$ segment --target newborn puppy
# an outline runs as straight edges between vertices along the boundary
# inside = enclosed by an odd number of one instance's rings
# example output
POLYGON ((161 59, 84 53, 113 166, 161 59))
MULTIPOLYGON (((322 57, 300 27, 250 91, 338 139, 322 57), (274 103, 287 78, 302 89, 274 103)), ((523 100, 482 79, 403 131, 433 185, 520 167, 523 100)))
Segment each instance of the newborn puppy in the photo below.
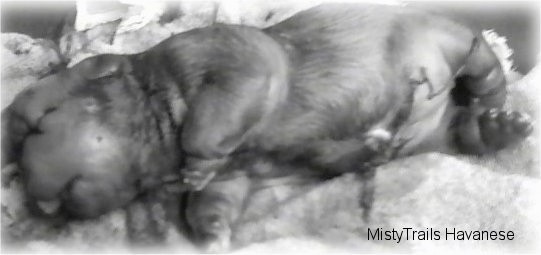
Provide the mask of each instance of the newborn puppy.
MULTIPOLYGON (((476 154, 489 153, 521 140, 531 132, 531 123, 522 113, 500 111, 506 96, 506 83, 500 64, 486 42, 466 28, 443 18, 399 7, 352 4, 327 4, 304 11, 274 26, 262 30, 247 26, 218 24, 181 33, 140 54, 128 55, 103 55, 88 59, 70 69, 44 79, 18 96, 3 114, 2 160, 18 162, 22 167, 28 198, 34 203, 57 201, 62 211, 79 218, 95 217, 113 209, 125 206, 139 194, 160 188, 171 177, 179 176, 179 169, 192 190, 187 216, 194 233, 206 246, 227 248, 233 222, 239 215, 253 178, 269 178, 289 173, 254 174, 249 163, 261 157, 280 164, 307 167, 326 178, 349 172, 361 173, 369 180, 377 165, 399 156, 431 150, 448 150, 476 154)), ((368 180, 361 203, 368 207, 372 191, 368 180)))

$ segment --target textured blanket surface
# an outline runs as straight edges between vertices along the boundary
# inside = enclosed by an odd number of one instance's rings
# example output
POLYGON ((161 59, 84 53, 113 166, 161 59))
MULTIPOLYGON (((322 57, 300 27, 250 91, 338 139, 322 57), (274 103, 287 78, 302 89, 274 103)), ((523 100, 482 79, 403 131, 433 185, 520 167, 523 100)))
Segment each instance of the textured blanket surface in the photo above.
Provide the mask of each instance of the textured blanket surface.
MULTIPOLYGON (((239 253, 268 251, 285 252, 371 252, 391 251, 422 252, 436 249, 490 251, 530 251, 536 248, 541 222, 539 218, 539 174, 538 135, 536 131, 528 139, 517 145, 492 155, 480 158, 429 153, 396 160, 379 168, 376 177, 376 196, 370 224, 361 219, 362 210, 358 204, 361 183, 352 175, 347 175, 319 184, 308 183, 300 186, 281 186, 263 190, 256 194, 249 204, 244 218, 235 226, 233 242, 239 253), (368 240, 368 228, 388 230, 408 228, 418 231, 440 231, 441 240, 426 240, 378 241, 368 240), (458 241, 444 233, 458 230, 469 231, 481 230, 514 231, 513 241, 458 241)), ((175 225, 166 222, 164 208, 152 207, 136 202, 131 207, 141 208, 140 213, 128 215, 126 210, 114 211, 95 220, 71 222, 65 225, 31 217, 24 206, 24 199, 20 180, 4 178, 17 170, 17 166, 11 165, 2 169, 2 245, 4 249, 34 252, 126 252, 133 251, 192 252, 197 251, 175 225), (145 236, 145 226, 147 222, 158 223, 165 237, 165 244, 158 247, 141 246, 129 246, 128 237, 136 235, 145 236)), ((151 22, 137 30, 117 34, 113 43, 107 43, 116 28, 115 24, 106 23, 82 32, 74 32, 62 40, 63 45, 70 44, 61 51, 73 64, 89 56, 101 53, 129 53, 144 50, 172 34, 213 22, 207 17, 211 11, 209 6, 208 13, 186 15, 166 24, 151 22)), ((8 104, 16 93, 37 79, 55 63, 59 63, 59 57, 48 45, 23 35, 2 33, 2 109, 8 104)), ((506 107, 527 112, 537 121, 540 93, 538 81, 541 70, 539 66, 523 77, 510 73, 510 79, 517 80, 509 86, 510 94, 506 107)), ((263 24, 268 13, 262 12, 244 23, 263 24)), ((291 9, 286 12, 274 11, 277 18, 287 16, 291 9)), ((198 8, 203 12, 208 9, 198 8)))

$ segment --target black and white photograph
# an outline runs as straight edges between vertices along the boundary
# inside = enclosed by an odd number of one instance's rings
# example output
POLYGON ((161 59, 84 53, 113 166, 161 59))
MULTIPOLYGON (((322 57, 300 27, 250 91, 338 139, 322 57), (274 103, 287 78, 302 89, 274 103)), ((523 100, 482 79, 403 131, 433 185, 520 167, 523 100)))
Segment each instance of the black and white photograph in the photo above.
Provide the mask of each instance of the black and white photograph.
POLYGON ((267 0, 186 0, 152 1, 134 0, 0 1, 1 42, 1 253, 463 253, 533 253, 541 251, 541 179, 538 121, 541 104, 540 1, 267 0))

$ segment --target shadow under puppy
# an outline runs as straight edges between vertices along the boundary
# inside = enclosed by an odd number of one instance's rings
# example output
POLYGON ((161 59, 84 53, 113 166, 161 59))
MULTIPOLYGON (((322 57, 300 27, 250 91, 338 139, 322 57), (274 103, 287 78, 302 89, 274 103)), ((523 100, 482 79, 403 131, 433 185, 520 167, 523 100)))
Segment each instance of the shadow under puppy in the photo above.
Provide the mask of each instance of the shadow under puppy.
POLYGON ((253 189, 275 177, 299 176, 328 178, 349 172, 359 173, 364 184, 361 200, 367 218, 373 186, 370 181, 378 165, 396 157, 427 151, 478 154, 490 153, 525 138, 533 128, 525 114, 500 110, 506 98, 506 81, 498 60, 483 38, 464 27, 444 18, 401 7, 357 4, 326 4, 301 12, 278 24, 262 30, 248 26, 218 24, 181 33, 142 53, 131 55, 102 55, 87 59, 72 68, 45 78, 20 94, 2 115, 2 164, 16 162, 20 165, 29 204, 39 211, 54 215, 61 213, 78 218, 90 218, 127 205, 140 194, 153 192, 182 177, 190 189, 186 218, 194 237, 210 250, 228 249, 232 226, 242 212, 243 204, 253 189), (254 165, 260 160, 277 164, 269 171, 259 171, 254 165), (54 203, 60 207, 43 209, 54 203))

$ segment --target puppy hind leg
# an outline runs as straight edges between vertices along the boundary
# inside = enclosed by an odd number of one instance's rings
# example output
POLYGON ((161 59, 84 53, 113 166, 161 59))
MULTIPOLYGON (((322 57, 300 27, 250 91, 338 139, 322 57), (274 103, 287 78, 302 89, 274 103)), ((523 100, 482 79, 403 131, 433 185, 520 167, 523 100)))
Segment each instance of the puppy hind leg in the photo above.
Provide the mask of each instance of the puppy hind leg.
POLYGON ((452 94, 457 104, 468 107, 459 111, 454 124, 454 140, 459 151, 464 153, 480 155, 493 152, 524 139, 532 132, 532 122, 526 114, 517 112, 502 110, 507 97, 507 83, 504 71, 497 57, 486 41, 480 35, 472 39, 470 48, 466 55, 462 66, 456 74, 456 86, 452 94))
POLYGON ((457 87, 464 87, 469 93, 470 101, 477 97, 481 106, 488 108, 501 108, 505 102, 507 94, 506 87, 507 83, 503 69, 497 57, 488 44, 481 36, 472 39, 471 48, 467 54, 462 67, 458 70, 456 82, 457 87))

